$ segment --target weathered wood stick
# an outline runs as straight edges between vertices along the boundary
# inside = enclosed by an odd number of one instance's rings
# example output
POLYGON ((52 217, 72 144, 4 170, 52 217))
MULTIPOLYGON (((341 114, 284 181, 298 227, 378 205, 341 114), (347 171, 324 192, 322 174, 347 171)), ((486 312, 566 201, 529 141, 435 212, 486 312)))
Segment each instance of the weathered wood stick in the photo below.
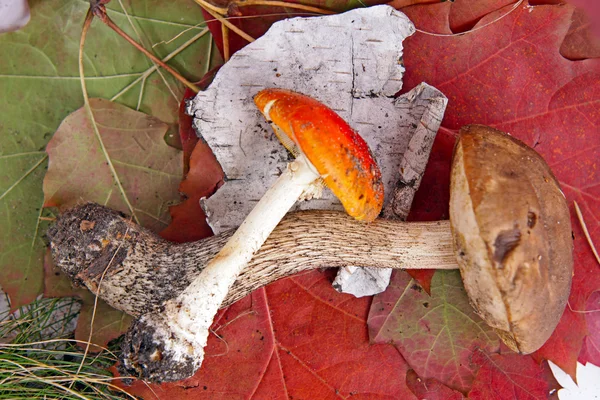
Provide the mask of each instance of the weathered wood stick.
MULTIPOLYGON (((133 222, 125 215, 97 204, 89 203, 63 212, 48 231, 54 262, 78 285, 85 286, 115 308, 134 316, 160 310, 162 304, 182 292, 202 271, 205 264, 214 257, 231 236, 231 232, 190 243, 176 244, 164 240, 133 222)), ((452 238, 448 221, 408 223, 381 219, 367 225, 356 221, 342 212, 328 211, 305 211, 288 214, 281 222, 236 281, 223 305, 230 305, 254 290, 284 277, 311 269, 331 267, 354 266, 405 269, 458 269, 452 245, 452 238)))

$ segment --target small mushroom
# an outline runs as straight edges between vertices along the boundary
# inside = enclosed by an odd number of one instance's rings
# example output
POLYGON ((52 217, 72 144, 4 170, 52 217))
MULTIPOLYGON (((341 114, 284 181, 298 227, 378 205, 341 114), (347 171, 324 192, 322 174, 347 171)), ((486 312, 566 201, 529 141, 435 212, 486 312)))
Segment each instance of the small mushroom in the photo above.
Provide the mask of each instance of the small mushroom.
POLYGON ((486 126, 472 125, 462 128, 454 151, 451 176, 450 220, 457 258, 464 284, 474 309, 491 326, 495 328, 505 343, 513 350, 525 354, 533 352, 543 345, 553 332, 561 317, 568 299, 573 271, 573 243, 569 212, 566 200, 553 173, 540 155, 520 141, 504 133, 486 126))
MULTIPOLYGON (((573 248, 568 207, 557 181, 545 162, 533 149, 504 133, 485 126, 471 125, 461 129, 454 152, 451 181, 450 221, 424 222, 404 222, 379 219, 366 226, 338 212, 313 211, 289 214, 254 256, 227 296, 226 302, 231 303, 253 290, 282 277, 312 268, 353 265, 379 267, 460 269, 471 303, 477 312, 515 352, 530 353, 542 346, 554 330, 564 310, 569 294, 573 268, 573 248)), ((203 275, 202 266, 207 264, 228 239, 229 234, 180 245, 170 244, 154 236, 116 213, 96 205, 84 205, 61 215, 49 233, 53 253, 56 263, 75 280, 97 290, 110 304, 133 314, 150 309, 161 309, 163 301, 184 291, 189 282, 203 275), (104 275, 105 264, 117 249, 121 255, 116 264, 104 275), (81 220, 96 222, 92 230, 80 231, 81 220), (106 247, 88 246, 99 237, 107 241, 106 247), (102 287, 96 285, 103 276, 102 287)), ((166 344, 138 340, 130 336, 126 339, 123 356, 130 373, 137 371, 155 380, 165 380, 158 372, 166 366, 146 355, 166 348, 166 344)), ((171 376, 168 369, 161 375, 173 380, 184 376, 183 371, 171 376)), ((266 112, 273 118, 277 114, 266 112)))
POLYGON ((279 140, 298 161, 306 159, 310 170, 316 173, 340 201, 349 215, 360 221, 371 222, 379 215, 383 204, 383 185, 381 179, 381 173, 365 141, 338 115, 331 109, 311 98, 288 90, 278 89, 266 89, 256 94, 254 101, 267 120, 272 126, 279 140))
POLYGON ((336 194, 349 214, 358 220, 368 222, 373 221, 382 209, 384 195, 380 171, 365 142, 346 122, 326 106, 304 95, 280 89, 266 89, 256 95, 255 101, 260 110, 273 124, 279 138, 296 157, 256 205, 226 244, 206 266, 200 275, 177 297, 165 303, 163 312, 147 314, 134 323, 128 334, 128 338, 134 349, 135 356, 124 359, 125 367, 136 372, 141 377, 157 381, 179 380, 192 375, 201 365, 210 327, 217 312, 235 280, 280 221, 299 198, 318 195, 323 181, 336 194))

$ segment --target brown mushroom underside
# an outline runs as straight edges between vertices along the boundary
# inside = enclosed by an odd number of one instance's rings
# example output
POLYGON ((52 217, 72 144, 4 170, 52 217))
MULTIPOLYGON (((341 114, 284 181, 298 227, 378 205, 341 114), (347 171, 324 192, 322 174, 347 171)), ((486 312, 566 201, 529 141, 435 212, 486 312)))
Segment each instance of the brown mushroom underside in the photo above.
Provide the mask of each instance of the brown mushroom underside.
POLYGON ((461 129, 454 154, 451 181, 450 218, 458 261, 465 286, 474 308, 490 325, 497 329, 504 342, 515 351, 526 354, 537 350, 550 337, 562 315, 569 295, 573 270, 573 243, 568 205, 556 179, 542 157, 525 144, 507 134, 485 126, 471 125, 461 129))

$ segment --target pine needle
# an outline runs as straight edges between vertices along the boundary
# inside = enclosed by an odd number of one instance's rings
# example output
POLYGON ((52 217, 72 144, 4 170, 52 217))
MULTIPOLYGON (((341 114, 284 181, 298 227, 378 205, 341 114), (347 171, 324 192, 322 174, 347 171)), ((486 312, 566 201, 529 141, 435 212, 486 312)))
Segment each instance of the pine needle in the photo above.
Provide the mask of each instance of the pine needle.
POLYGON ((13 314, 8 311, 0 315, 0 336, 3 340, 0 344, 0 399, 135 399, 114 384, 117 379, 107 369, 117 362, 116 354, 107 349, 92 358, 85 358, 77 344, 83 342, 72 339, 72 329, 79 310, 79 303, 73 298, 66 299, 41 299, 19 309, 13 314), (84 364, 78 372, 82 359, 84 364))
POLYGON ((581 226, 588 243, 599 265, 600 265, 600 257, 591 238, 586 224, 581 211, 576 201, 574 201, 575 210, 580 224, 581 226))

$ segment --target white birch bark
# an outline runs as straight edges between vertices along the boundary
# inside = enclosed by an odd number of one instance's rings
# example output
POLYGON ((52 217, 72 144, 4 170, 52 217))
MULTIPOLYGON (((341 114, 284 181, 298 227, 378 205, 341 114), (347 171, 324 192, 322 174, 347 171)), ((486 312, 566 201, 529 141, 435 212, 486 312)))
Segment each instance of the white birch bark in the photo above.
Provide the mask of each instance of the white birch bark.
MULTIPOLYGON (((333 109, 361 134, 371 148, 382 171, 385 190, 384 217, 405 219, 421 179, 435 135, 440 124, 447 101, 440 91, 424 83, 397 99, 393 97, 402 87, 404 68, 402 61, 402 40, 414 33, 414 27, 405 15, 388 6, 377 6, 324 17, 290 19, 276 23, 265 35, 238 52, 222 68, 209 88, 198 94, 188 107, 188 112, 193 115, 195 129, 209 144, 224 169, 227 182, 214 195, 202 203, 215 234, 237 227, 283 170, 290 157, 254 105, 252 97, 263 88, 278 87, 294 90, 318 99, 333 109)), ((347 280, 358 276, 360 290, 352 292, 356 295, 369 295, 383 290, 389 280, 390 271, 378 270, 366 275, 379 275, 374 281, 353 273, 335 284, 338 289, 344 290, 347 280)), ((342 210, 341 204, 327 189, 321 199, 297 203, 294 209, 319 209, 342 210)))

